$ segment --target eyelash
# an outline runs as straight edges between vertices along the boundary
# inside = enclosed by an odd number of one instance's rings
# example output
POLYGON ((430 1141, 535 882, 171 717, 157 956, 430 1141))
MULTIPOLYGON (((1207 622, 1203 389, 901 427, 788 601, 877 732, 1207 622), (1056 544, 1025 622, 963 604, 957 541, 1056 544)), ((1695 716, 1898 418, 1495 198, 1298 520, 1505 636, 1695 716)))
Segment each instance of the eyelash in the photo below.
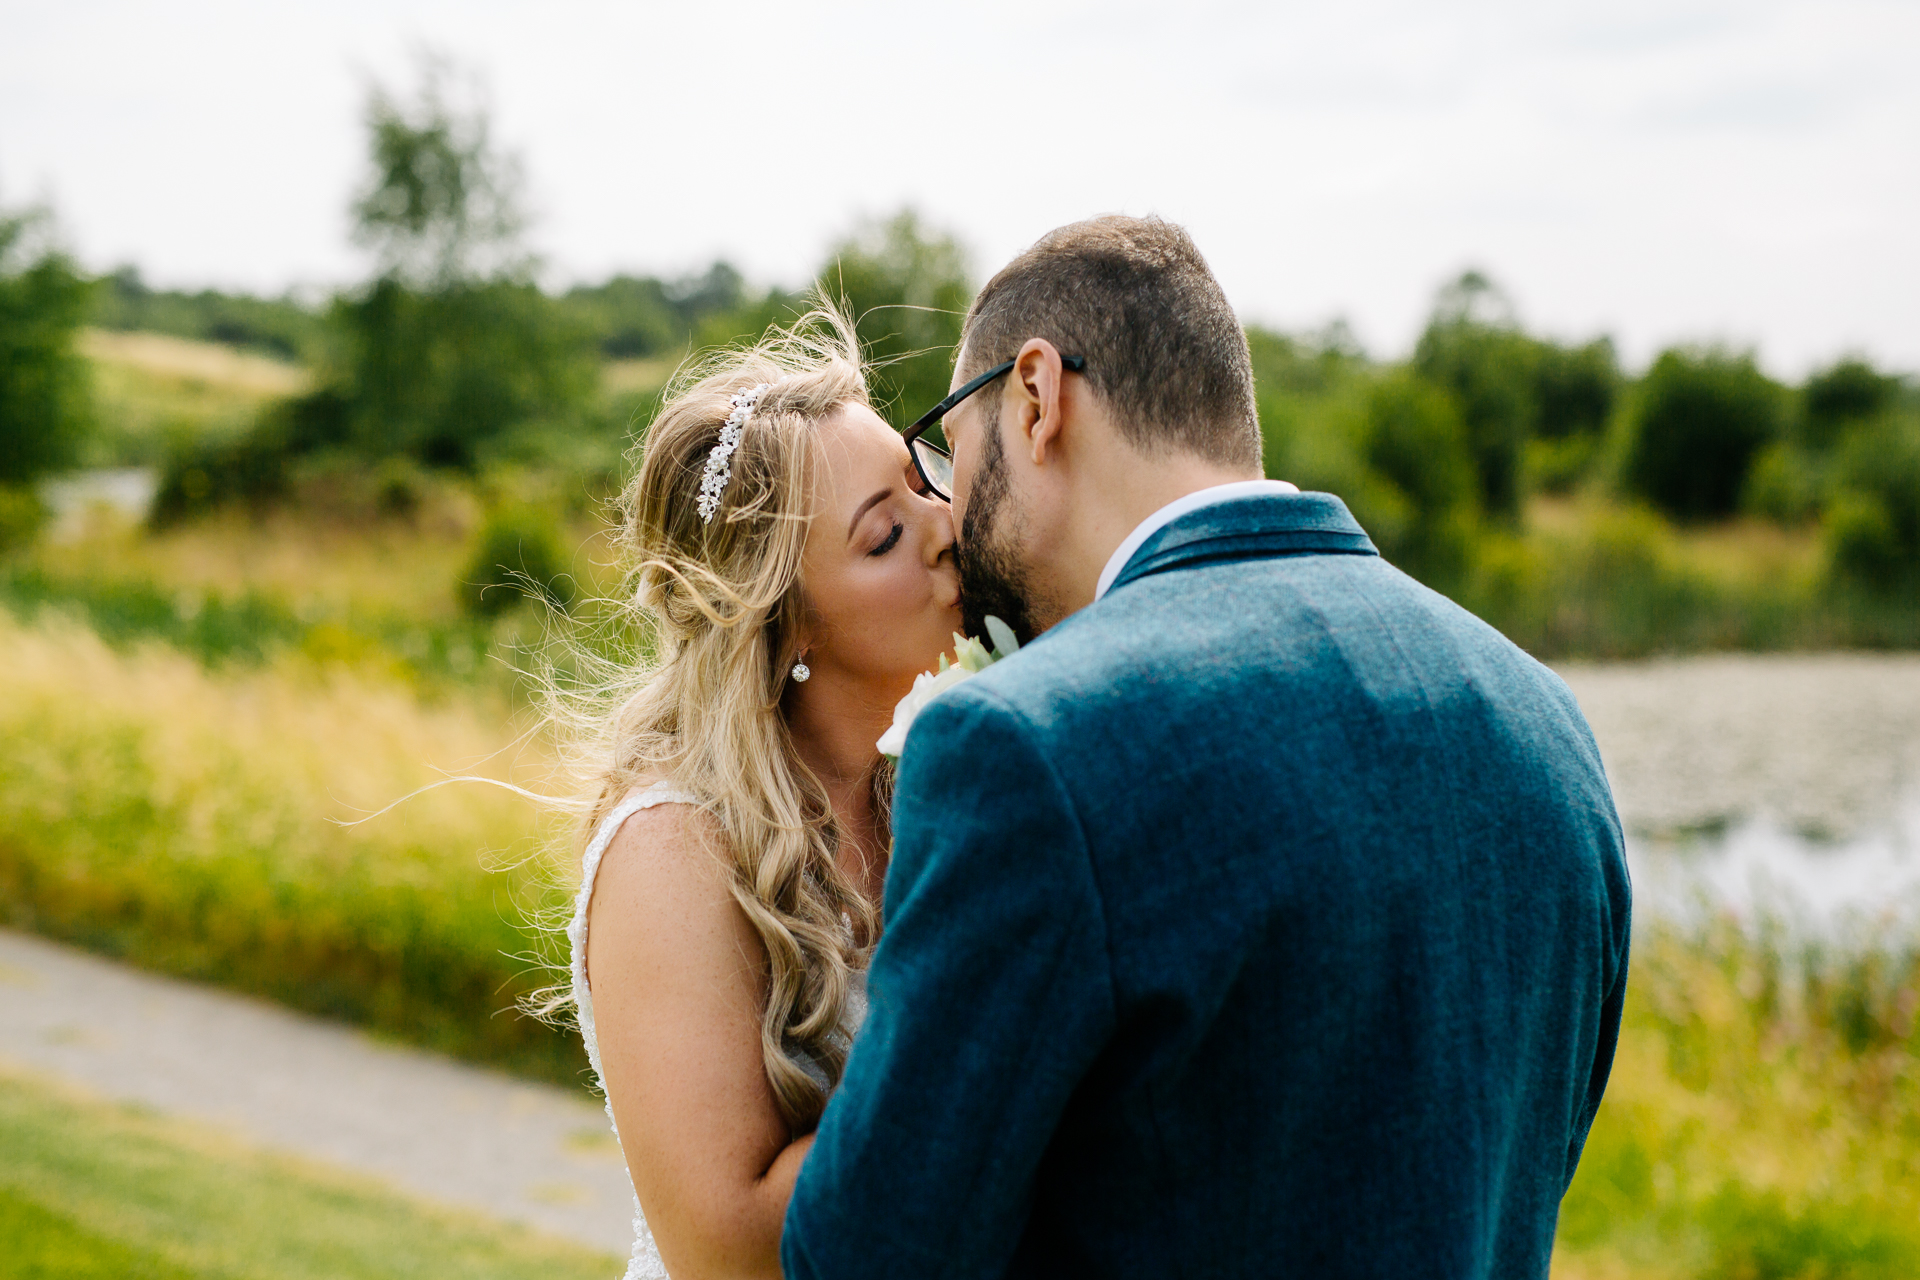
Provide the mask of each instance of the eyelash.
POLYGON ((900 523, 895 522, 887 538, 879 546, 869 553, 870 556, 878 557, 884 555, 893 549, 899 543, 905 527, 900 523))

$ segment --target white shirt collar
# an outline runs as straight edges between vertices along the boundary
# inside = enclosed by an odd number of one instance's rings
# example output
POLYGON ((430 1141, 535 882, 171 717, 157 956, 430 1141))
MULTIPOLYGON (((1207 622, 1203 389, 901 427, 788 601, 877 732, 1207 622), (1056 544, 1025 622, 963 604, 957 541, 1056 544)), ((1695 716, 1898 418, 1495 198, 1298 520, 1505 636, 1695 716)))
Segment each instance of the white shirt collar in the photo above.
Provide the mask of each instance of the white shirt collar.
POLYGON ((1193 511, 1218 503, 1259 496, 1298 494, 1298 487, 1288 482, 1264 479, 1229 483, 1192 492, 1157 510, 1138 525, 1117 548, 1107 562, 1097 582, 1094 600, 1098 601, 1105 595, 1138 549, 1155 533, 1173 521, 1193 511))

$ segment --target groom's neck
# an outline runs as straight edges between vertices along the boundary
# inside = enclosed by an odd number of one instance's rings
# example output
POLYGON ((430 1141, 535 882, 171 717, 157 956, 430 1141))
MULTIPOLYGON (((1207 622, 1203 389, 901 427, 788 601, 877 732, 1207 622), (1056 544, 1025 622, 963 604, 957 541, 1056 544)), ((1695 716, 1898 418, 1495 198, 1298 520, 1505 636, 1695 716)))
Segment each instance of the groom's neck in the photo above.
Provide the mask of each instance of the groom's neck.
POLYGON ((1227 466, 1184 451, 1142 453, 1116 435, 1109 449, 1088 454, 1065 487, 1064 519, 1057 553, 1047 557, 1053 581, 1048 584, 1057 616, 1041 623, 1048 626, 1091 603, 1101 574, 1110 558, 1135 528, 1163 507, 1193 493, 1215 486, 1262 478, 1259 470, 1227 466))

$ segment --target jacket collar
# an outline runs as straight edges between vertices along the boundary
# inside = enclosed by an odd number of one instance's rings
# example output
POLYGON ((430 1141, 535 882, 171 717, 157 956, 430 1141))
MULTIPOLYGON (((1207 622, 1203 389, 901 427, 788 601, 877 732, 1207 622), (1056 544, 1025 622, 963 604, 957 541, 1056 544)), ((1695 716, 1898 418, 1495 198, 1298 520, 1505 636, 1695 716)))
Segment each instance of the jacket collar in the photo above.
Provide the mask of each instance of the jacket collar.
POLYGON ((1339 498, 1323 492, 1245 498, 1213 504, 1179 517, 1149 537, 1129 559, 1109 590, 1115 592, 1131 581, 1171 569, 1204 562, 1301 554, 1378 555, 1377 549, 1339 498))

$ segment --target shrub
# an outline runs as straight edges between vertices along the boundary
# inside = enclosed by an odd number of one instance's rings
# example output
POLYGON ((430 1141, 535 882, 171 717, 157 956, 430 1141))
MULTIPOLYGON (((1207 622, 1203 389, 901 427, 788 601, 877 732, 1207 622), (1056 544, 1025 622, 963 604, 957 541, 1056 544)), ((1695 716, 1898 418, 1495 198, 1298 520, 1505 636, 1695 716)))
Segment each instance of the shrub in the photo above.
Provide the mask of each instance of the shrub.
POLYGON ((1826 524, 1827 545, 1835 573, 1842 579, 1884 592, 1920 587, 1920 417, 1890 416, 1851 432, 1839 451, 1834 472, 1836 491, 1829 507, 1826 524))
POLYGON ((44 524, 48 515, 45 505, 31 487, 0 485, 0 554, 29 543, 44 524))
POLYGON ((239 503, 260 508, 287 498, 302 459, 342 457, 405 469, 407 463, 472 471, 495 455, 547 451, 589 455, 602 466, 608 433, 593 422, 596 370, 582 331, 533 285, 508 281, 457 284, 423 293, 387 277, 356 298, 338 299, 329 317, 346 357, 318 389, 301 397, 274 403, 239 438, 185 441, 167 458, 152 516, 160 527, 218 507, 239 503))
POLYGON ((275 410, 271 412, 246 433, 234 439, 186 439, 175 446, 163 467, 148 521, 155 529, 165 528, 211 510, 231 504, 245 504, 256 511, 287 495, 290 489, 290 454, 285 431, 281 429, 275 410))
POLYGON ((1524 456, 1526 489, 1556 494, 1572 492, 1592 470, 1601 452, 1601 438, 1595 435, 1575 434, 1556 438, 1536 438, 1528 440, 1524 456))
POLYGON ((1767 445, 1755 456, 1742 492, 1741 507, 1750 513, 1789 524, 1802 522, 1818 513, 1821 505, 1823 462, 1795 444, 1782 440, 1767 445))
POLYGON ((511 505, 491 515, 478 534, 474 554, 455 587, 460 604, 470 615, 482 618, 498 617, 529 599, 540 599, 553 609, 565 609, 573 600, 574 586, 554 520, 538 508, 511 505))
POLYGON ((76 332, 86 316, 91 289, 67 257, 47 242, 47 218, 35 213, 10 215, 0 211, 0 484, 22 485, 74 463, 91 419, 87 367, 75 348, 76 332))
POLYGON ((1734 513, 1755 455, 1782 432, 1784 414, 1781 390, 1758 369, 1750 353, 1736 356, 1717 350, 1670 349, 1659 356, 1639 387, 1637 410, 1631 423, 1623 477, 1628 487, 1668 514, 1685 520, 1722 517, 1734 513))
POLYGON ((1897 584, 1906 567, 1902 544, 1885 504, 1875 495, 1846 491, 1832 505, 1827 514, 1825 530, 1828 552, 1837 575, 1881 590, 1897 584))
POLYGON ((757 333, 763 328, 734 323, 734 318, 749 308, 744 278, 729 262, 715 261, 706 271, 674 280, 617 275, 600 285, 572 287, 558 301, 564 310, 593 335, 601 353, 612 360, 669 356, 684 350, 695 335, 716 323, 727 332, 715 335, 720 342, 749 331, 757 333))

